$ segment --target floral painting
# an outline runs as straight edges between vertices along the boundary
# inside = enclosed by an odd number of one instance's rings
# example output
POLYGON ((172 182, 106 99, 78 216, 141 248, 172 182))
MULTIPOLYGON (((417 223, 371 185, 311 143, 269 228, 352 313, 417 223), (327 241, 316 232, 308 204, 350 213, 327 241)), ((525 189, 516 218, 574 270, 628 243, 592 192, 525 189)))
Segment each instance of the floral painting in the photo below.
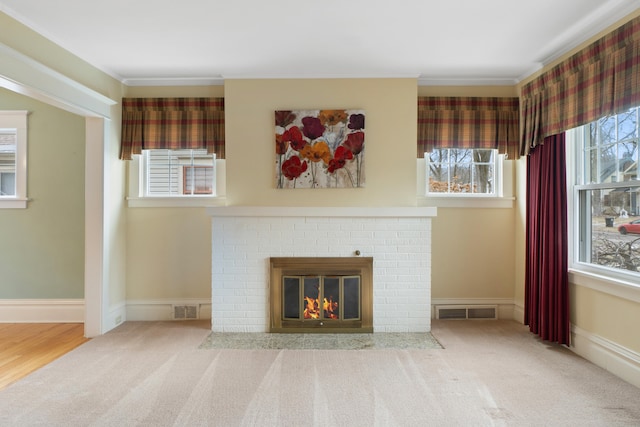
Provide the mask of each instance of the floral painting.
POLYGON ((284 189, 303 188, 351 188, 364 187, 365 183, 364 163, 365 135, 365 115, 363 110, 282 110, 275 113, 276 187, 284 189))

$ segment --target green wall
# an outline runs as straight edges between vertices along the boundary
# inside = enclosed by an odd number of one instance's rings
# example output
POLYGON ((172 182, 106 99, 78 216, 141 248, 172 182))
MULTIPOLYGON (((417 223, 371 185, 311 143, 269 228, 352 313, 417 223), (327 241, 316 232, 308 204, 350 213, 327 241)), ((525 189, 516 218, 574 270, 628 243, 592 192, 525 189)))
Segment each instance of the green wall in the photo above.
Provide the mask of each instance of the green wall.
POLYGON ((84 294, 84 147, 85 122, 84 118, 0 88, 0 110, 26 110, 30 112, 28 117, 27 194, 30 200, 27 209, 0 209, 0 299, 15 299, 82 298, 84 294))

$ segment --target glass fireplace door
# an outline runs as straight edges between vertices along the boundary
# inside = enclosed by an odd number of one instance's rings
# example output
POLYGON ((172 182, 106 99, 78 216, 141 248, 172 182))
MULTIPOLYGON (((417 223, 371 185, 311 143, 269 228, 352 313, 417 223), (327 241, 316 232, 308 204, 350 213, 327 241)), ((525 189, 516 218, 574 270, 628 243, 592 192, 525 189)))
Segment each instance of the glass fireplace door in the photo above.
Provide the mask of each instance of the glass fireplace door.
POLYGON ((282 316, 283 320, 315 321, 330 321, 359 320, 361 316, 361 276, 283 276, 282 287, 282 316))

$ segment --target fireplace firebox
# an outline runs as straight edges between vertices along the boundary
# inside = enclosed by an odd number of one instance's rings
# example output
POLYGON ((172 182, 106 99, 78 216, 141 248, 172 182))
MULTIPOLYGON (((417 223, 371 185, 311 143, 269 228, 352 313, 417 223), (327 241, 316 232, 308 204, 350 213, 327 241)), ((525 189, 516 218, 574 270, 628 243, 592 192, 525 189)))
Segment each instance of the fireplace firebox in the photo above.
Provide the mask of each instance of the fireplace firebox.
POLYGON ((372 295, 373 261, 372 257, 284 257, 270 259, 270 332, 354 333, 373 332, 373 299, 372 295))

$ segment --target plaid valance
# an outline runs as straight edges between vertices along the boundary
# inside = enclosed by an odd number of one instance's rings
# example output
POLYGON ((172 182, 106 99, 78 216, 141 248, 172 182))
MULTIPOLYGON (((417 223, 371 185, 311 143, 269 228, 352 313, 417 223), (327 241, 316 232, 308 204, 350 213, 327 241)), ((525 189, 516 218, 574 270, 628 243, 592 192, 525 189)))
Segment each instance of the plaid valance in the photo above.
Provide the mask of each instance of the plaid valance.
POLYGON ((209 153, 215 153, 217 158, 225 158, 224 98, 122 98, 122 130, 120 159, 130 160, 133 154, 140 154, 142 149, 202 149, 206 148, 209 153))
POLYGON ((640 105, 640 17, 637 17, 578 52, 525 85, 521 92, 521 117, 522 129, 520 147, 520 153, 525 156, 532 148, 543 143, 545 138, 585 124, 607 115, 615 114, 632 107, 640 105))
POLYGON ((519 105, 518 98, 479 97, 418 97, 418 138, 417 157, 423 157, 424 153, 438 147, 445 148, 486 148, 497 149, 502 153, 506 153, 509 158, 518 158, 519 114, 519 105))

